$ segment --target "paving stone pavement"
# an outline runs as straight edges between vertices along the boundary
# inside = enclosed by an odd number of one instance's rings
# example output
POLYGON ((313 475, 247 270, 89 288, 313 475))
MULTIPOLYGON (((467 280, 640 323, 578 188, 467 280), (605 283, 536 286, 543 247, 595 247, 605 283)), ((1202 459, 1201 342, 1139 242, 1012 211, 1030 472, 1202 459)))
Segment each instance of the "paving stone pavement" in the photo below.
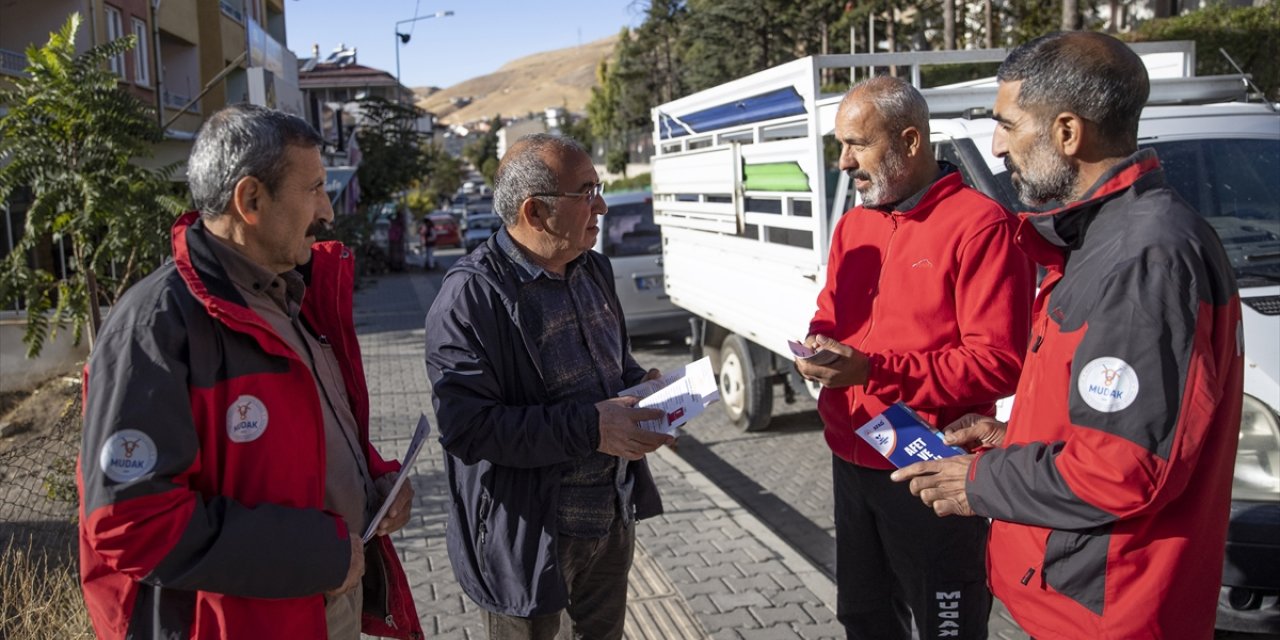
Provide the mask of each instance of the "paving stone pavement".
MULTIPOLYGON (((628 638, 835 638, 844 635, 832 612, 834 588, 829 578, 680 456, 665 449, 650 459, 666 505, 666 515, 641 522, 637 530, 639 550, 631 579, 628 638)), ((356 294, 355 315, 371 397, 371 436, 384 456, 401 457, 419 412, 434 418, 422 359, 424 314, 437 290, 442 269, 428 275, 418 271, 366 279, 356 294)), ((433 436, 420 456, 411 476, 416 495, 413 515, 408 525, 395 536, 428 638, 484 638, 478 607, 460 591, 449 566, 444 537, 447 502, 441 449, 433 436)), ((447 266, 457 254, 445 251, 440 259, 447 266)))

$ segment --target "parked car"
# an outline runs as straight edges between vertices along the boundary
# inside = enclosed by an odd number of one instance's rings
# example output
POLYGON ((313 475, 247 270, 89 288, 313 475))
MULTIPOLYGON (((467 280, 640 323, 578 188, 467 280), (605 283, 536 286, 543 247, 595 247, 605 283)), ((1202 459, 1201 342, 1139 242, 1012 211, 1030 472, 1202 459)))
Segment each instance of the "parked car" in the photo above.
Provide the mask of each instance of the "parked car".
POLYGON ((447 246, 456 247, 462 244, 459 224, 449 212, 434 212, 425 217, 432 223, 436 235, 435 244, 436 248, 447 246))
POLYGON ((599 219, 600 231, 594 248, 609 258, 613 266, 616 288, 625 316, 628 333, 632 336, 673 335, 684 334, 689 331, 688 312, 672 304, 665 290, 662 260, 662 238, 659 226, 654 223, 652 196, 647 192, 623 192, 604 194, 608 212, 599 219))
POLYGON ((500 217, 491 213, 470 213, 466 219, 466 227, 463 233, 463 247, 465 251, 469 252, 484 242, 503 225, 500 217))

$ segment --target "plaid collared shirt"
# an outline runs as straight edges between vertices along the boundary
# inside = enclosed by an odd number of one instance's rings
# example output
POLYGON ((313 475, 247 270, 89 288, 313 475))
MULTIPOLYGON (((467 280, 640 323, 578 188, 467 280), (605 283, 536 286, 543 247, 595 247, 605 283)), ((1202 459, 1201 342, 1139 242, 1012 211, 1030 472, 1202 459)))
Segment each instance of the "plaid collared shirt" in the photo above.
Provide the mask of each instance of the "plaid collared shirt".
MULTIPOLYGON (((575 402, 592 404, 613 397, 625 387, 622 376, 624 350, 617 313, 585 267, 586 256, 580 256, 568 264, 563 276, 546 271, 533 262, 515 243, 505 228, 498 231, 496 240, 500 249, 518 267, 520 324, 536 341, 550 403, 575 402)), ((560 533, 574 537, 603 537, 608 533, 625 488, 625 461, 598 451, 573 463, 563 476, 558 511, 560 533)))

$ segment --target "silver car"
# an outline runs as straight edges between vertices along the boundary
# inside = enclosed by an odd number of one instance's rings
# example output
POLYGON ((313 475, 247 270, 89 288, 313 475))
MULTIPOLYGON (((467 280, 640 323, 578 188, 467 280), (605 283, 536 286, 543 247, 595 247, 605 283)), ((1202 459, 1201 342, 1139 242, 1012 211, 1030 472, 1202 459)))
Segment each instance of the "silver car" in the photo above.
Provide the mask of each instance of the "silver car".
POLYGON ((653 221, 652 195, 647 192, 604 193, 608 213, 599 219, 600 232, 597 238, 595 250, 610 258, 615 276, 615 285, 625 314, 628 333, 632 336, 683 335, 689 332, 688 312, 673 305, 664 288, 662 260, 662 241, 660 229, 653 221))

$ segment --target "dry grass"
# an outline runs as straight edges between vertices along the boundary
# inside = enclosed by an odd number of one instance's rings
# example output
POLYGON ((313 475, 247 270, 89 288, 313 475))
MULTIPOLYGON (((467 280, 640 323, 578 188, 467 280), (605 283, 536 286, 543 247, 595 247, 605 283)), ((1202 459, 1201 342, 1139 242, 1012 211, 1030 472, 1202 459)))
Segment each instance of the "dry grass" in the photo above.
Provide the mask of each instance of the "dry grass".
POLYGON ((61 553, 46 551, 30 541, 26 544, 15 542, 4 545, 0 555, 0 612, 0 637, 7 640, 46 639, 50 638, 91 640, 94 636, 79 587, 75 556, 68 546, 61 553))
POLYGON ((572 112, 582 112, 591 96, 591 88, 596 86, 596 69, 600 61, 610 56, 617 41, 616 35, 575 47, 542 52, 511 61, 495 71, 431 93, 419 89, 418 106, 436 114, 443 123, 456 124, 489 119, 495 115, 507 117, 521 117, 530 112, 542 115, 546 108, 566 106, 572 112), (456 108, 449 103, 453 97, 469 97, 474 100, 466 107, 456 108))

